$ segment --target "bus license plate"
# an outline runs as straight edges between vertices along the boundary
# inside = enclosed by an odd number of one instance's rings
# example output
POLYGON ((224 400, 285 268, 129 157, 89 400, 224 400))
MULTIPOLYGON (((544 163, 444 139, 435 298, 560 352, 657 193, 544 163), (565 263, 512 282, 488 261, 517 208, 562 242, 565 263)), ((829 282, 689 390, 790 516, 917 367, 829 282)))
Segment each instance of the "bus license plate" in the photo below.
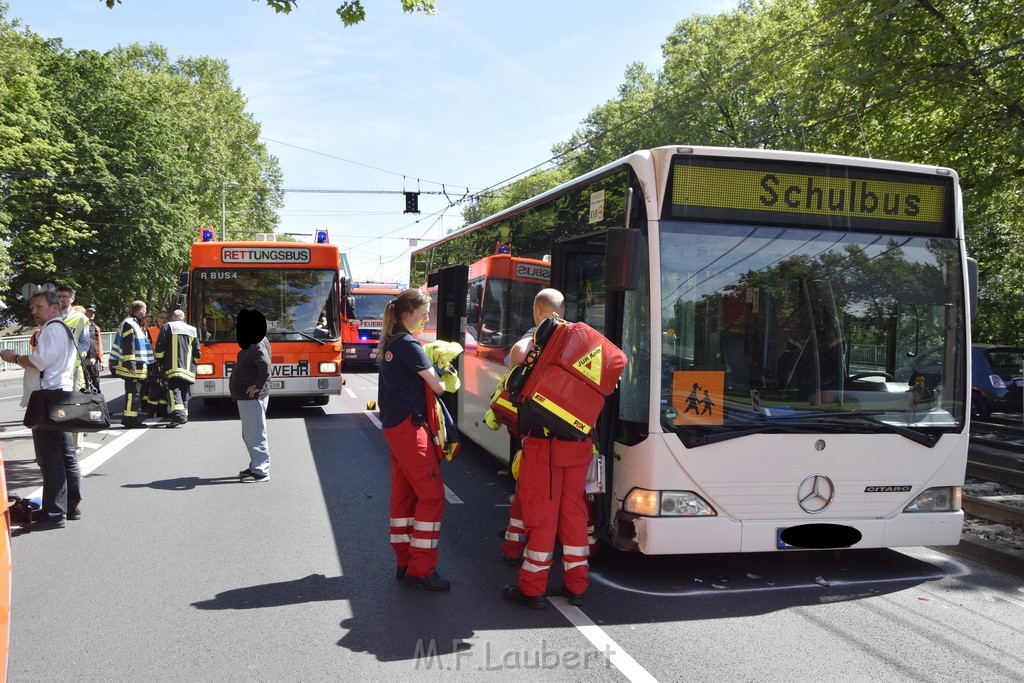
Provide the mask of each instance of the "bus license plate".
POLYGON ((271 380, 270 383, 270 390, 280 389, 284 389, 284 380, 271 380))

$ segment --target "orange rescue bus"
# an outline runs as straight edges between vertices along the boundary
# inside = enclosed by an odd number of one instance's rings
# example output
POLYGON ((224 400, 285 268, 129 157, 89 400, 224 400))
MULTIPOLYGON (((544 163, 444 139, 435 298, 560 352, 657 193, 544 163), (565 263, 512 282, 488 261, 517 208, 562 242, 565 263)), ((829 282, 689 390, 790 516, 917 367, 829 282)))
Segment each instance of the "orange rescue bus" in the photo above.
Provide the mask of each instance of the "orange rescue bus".
POLYGON ((229 397, 228 382, 239 348, 236 341, 235 319, 242 308, 259 309, 267 319, 267 335, 272 347, 271 396, 290 397, 325 406, 331 396, 341 393, 341 341, 339 331, 341 309, 338 247, 328 243, 327 231, 317 230, 314 243, 283 242, 265 241, 241 242, 216 242, 213 229, 202 229, 201 240, 193 244, 189 276, 188 319, 199 331, 202 356, 198 363, 193 395, 209 402, 229 397))

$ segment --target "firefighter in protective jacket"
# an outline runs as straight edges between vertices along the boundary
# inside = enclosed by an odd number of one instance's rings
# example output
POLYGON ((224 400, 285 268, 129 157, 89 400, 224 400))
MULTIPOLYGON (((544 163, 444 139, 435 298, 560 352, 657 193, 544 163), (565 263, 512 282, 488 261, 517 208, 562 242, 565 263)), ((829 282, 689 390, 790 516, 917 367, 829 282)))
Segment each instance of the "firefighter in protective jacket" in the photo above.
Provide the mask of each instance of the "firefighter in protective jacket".
POLYGON ((167 393, 170 410, 170 422, 167 427, 173 428, 187 423, 188 409, 191 387, 195 383, 196 362, 201 356, 197 328, 186 323, 183 310, 175 310, 171 315, 171 320, 162 326, 155 347, 156 362, 167 382, 167 393))
POLYGON ((141 389, 148 372, 148 365, 154 361, 152 347, 148 336, 140 324, 146 315, 147 307, 145 303, 137 300, 132 302, 130 315, 122 321, 109 356, 116 375, 125 380, 125 404, 123 412, 122 425, 129 428, 142 426, 142 419, 139 413, 141 402, 141 389))

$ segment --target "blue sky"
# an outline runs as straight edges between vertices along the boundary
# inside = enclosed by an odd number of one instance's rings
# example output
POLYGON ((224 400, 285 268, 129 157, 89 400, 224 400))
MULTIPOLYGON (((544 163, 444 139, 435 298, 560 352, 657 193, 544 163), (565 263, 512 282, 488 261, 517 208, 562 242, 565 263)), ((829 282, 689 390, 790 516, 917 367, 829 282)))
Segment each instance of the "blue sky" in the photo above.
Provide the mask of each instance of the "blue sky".
MULTIPOLYGON (((171 57, 208 55, 229 62, 233 83, 247 99, 247 111, 259 122, 267 149, 281 161, 285 188, 342 190, 447 191, 450 199, 493 185, 549 159, 552 144, 567 139, 593 107, 615 96, 628 64, 639 60, 660 69, 662 43, 679 21, 695 13, 715 13, 729 8, 731 0, 638 0, 634 4, 612 0, 437 0, 438 15, 402 14, 400 0, 364 0, 368 20, 346 29, 333 13, 338 0, 303 0, 290 15, 278 15, 262 0, 128 0, 109 10, 101 0, 8 0, 9 14, 45 38, 61 37, 66 48, 105 51, 119 44, 156 43, 167 47, 171 57)), ((422 194, 419 216, 405 215, 402 195, 286 192, 279 231, 307 235, 322 226, 347 254, 356 278, 407 281, 411 237, 431 241, 462 225, 461 210, 442 196, 422 194)))

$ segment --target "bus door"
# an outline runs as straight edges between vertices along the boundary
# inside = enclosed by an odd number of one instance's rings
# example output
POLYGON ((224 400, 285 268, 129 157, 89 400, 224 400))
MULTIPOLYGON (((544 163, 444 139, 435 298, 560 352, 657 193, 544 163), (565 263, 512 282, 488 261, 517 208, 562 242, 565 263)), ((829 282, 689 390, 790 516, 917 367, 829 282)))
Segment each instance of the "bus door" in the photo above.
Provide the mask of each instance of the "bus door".
MULTIPOLYGON (((552 262, 552 286, 565 295, 565 319, 571 322, 585 322, 618 346, 622 347, 622 293, 610 291, 605 287, 605 247, 602 233, 560 243, 555 244, 552 262)), ((605 479, 605 490, 609 491, 613 467, 612 447, 614 436, 618 397, 617 392, 607 398, 594 437, 600 453, 604 455, 605 479)), ((605 529, 608 524, 611 498, 608 494, 596 494, 591 509, 592 521, 597 537, 607 536, 605 529)))
MULTIPOLYGON (((442 269, 429 277, 428 288, 437 285, 436 318, 436 340, 455 341, 465 345, 466 310, 469 268, 464 265, 455 265, 442 269)), ((452 414, 457 415, 457 395, 445 393, 441 399, 452 414)), ((462 375, 461 356, 456 360, 456 367, 462 375)))

